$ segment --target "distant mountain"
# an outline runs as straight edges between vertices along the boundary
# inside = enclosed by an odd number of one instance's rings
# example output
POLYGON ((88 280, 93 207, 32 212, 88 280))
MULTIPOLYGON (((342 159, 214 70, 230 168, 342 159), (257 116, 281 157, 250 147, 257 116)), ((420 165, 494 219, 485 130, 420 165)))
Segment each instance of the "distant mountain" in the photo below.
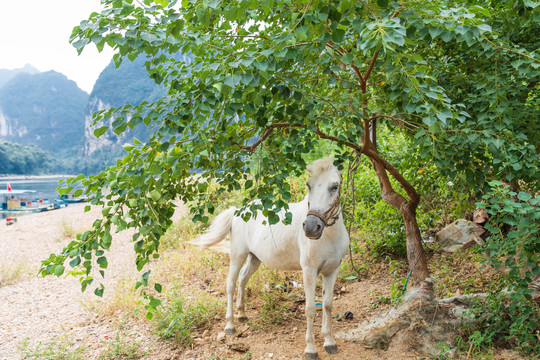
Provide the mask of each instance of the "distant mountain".
MULTIPOLYGON (((23 167, 24 159, 15 155, 24 152, 26 159, 43 159, 37 162, 45 165, 38 168, 32 165, 33 172, 78 173, 82 172, 87 174, 99 172, 125 153, 121 145, 132 141, 135 136, 144 142, 149 136, 149 129, 142 124, 117 136, 111 131, 96 139, 93 133, 92 116, 95 111, 128 105, 136 105, 144 101, 153 102, 166 94, 165 88, 156 84, 149 76, 144 65, 146 58, 142 56, 132 61, 125 60, 118 69, 112 62, 102 71, 90 95, 79 89, 75 83, 59 73, 52 71, 41 73, 29 65, 17 70, 0 70, 0 141, 4 140, 0 149, 0 173, 15 172, 30 173, 29 169, 23 167), (40 154, 39 149, 47 150, 48 154, 40 154), (16 144, 31 145, 24 148, 16 144)), ((177 59, 190 63, 192 56, 178 54, 177 59)))
POLYGON ((0 139, 26 145, 36 145, 42 149, 55 153, 60 151, 73 153, 79 149, 84 133, 84 110, 88 100, 88 94, 79 88, 74 81, 69 80, 66 76, 54 71, 50 71, 36 74, 19 73, 0 88, 0 139))
MULTIPOLYGON (((143 55, 132 61, 124 60, 117 69, 112 61, 102 72, 96 82, 89 98, 85 119, 85 136, 82 154, 86 155, 102 152, 106 149, 115 152, 118 156, 118 151, 124 143, 132 141, 134 137, 144 141, 150 136, 148 130, 143 124, 132 130, 127 130, 119 136, 110 131, 104 134, 99 138, 95 138, 93 132, 95 128, 103 126, 102 124, 92 127, 92 114, 97 111, 127 105, 137 105, 144 101, 153 102, 164 96, 166 92, 165 88, 155 83, 149 76, 144 65, 147 60, 143 55)), ((177 58, 189 63, 191 60, 191 56, 178 55, 177 58)), ((111 119, 108 125, 111 126, 114 119, 111 119)))
POLYGON ((0 69, 0 88, 14 77, 20 73, 35 74, 39 73, 39 70, 38 70, 31 65, 27 64, 22 68, 10 70, 6 69, 0 69))

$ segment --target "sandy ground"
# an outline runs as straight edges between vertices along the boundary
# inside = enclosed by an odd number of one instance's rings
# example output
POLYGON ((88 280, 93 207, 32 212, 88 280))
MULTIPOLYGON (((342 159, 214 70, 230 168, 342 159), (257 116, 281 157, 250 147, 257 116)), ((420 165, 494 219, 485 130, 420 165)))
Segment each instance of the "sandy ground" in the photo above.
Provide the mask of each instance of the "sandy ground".
MULTIPOLYGON (((94 296, 91 288, 82 294, 78 280, 72 277, 54 277, 42 278, 36 276, 42 259, 48 258, 50 253, 61 251, 62 247, 71 240, 63 237, 67 230, 83 231, 91 228, 93 220, 99 216, 99 208, 84 214, 84 204, 72 204, 65 208, 47 212, 21 216, 15 224, 7 226, 2 221, 0 228, 0 265, 21 266, 27 278, 8 286, 0 287, 0 359, 19 359, 18 346, 27 338, 31 343, 46 342, 56 339, 67 331, 75 329, 89 323, 91 315, 82 308, 85 301, 94 296)), ((135 271, 133 264, 134 252, 129 241, 130 234, 127 232, 115 235, 113 250, 108 256, 109 266, 104 283, 109 284, 116 278, 135 271)))

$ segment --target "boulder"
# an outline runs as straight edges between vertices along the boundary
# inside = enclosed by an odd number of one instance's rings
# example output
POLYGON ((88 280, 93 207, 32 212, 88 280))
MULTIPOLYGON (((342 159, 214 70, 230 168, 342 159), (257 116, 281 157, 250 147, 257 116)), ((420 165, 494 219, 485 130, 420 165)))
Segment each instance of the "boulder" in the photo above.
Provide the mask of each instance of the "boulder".
POLYGON ((473 222, 464 219, 460 219, 450 224, 436 234, 435 239, 443 250, 449 252, 454 252, 462 247, 466 248, 475 243, 478 244, 483 244, 482 236, 486 230, 473 222))

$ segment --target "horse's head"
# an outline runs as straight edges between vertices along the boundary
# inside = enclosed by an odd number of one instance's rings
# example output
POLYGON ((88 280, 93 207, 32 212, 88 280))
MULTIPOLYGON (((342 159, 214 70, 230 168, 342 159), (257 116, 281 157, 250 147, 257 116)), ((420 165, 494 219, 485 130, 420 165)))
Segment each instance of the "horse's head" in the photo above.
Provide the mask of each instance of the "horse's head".
POLYGON ((308 213, 303 225, 304 231, 306 236, 311 239, 320 239, 325 228, 333 225, 339 217, 340 207, 341 177, 340 173, 337 168, 333 165, 333 158, 329 157, 313 162, 307 169, 311 176, 307 184, 309 190, 308 197, 308 213))

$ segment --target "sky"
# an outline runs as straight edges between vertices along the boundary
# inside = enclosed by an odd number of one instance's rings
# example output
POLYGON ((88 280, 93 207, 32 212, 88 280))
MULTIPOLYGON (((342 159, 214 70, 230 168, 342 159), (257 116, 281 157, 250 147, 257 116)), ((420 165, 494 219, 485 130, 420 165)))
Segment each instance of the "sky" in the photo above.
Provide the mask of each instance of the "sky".
POLYGON ((13 69, 20 68, 29 63, 40 71, 54 70, 64 74, 71 80, 75 81, 80 88, 89 93, 100 73, 109 63, 114 52, 105 46, 100 54, 93 44, 88 44, 79 57, 76 50, 69 42, 70 37, 73 27, 78 25, 81 20, 87 19, 91 12, 100 10, 100 0, 0 0, 0 69, 13 69))

